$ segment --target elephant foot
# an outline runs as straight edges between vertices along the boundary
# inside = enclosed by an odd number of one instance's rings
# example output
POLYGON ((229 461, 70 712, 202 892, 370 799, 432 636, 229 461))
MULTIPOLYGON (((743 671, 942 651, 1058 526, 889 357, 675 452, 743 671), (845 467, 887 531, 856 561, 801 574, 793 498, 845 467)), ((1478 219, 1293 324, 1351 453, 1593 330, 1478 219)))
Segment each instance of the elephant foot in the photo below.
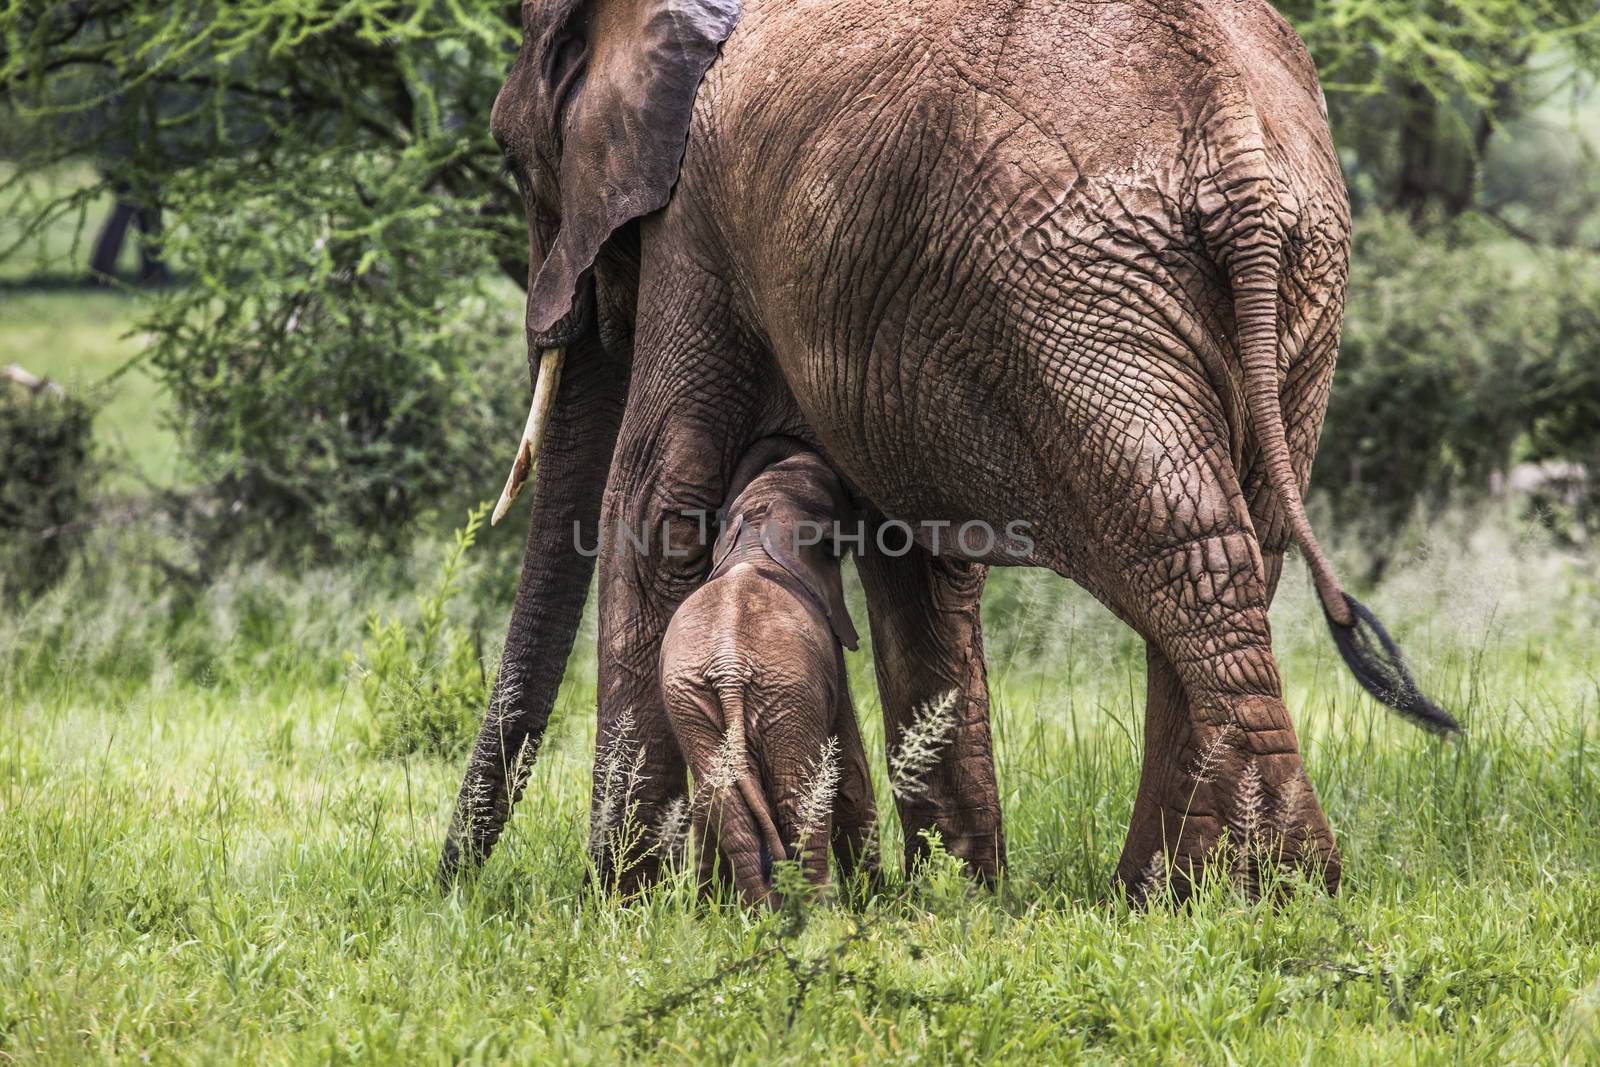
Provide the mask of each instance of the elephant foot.
POLYGON ((1155 777, 1147 764, 1116 878, 1136 904, 1163 897, 1183 902, 1206 877, 1226 878, 1251 899, 1289 891, 1303 881, 1336 893, 1340 878, 1340 861, 1327 820, 1308 780, 1297 748, 1284 748, 1281 731, 1249 731, 1231 722, 1216 726, 1196 724, 1182 758, 1169 762, 1165 773, 1155 777))
POLYGON ((928 832, 937 833, 942 850, 960 861, 967 875, 986 888, 992 888, 998 881, 1005 867, 1005 841, 998 811, 987 808, 957 813, 919 813, 908 818, 902 813, 902 825, 907 828, 905 847, 905 866, 908 877, 914 877, 917 868, 928 859, 930 852, 928 832))

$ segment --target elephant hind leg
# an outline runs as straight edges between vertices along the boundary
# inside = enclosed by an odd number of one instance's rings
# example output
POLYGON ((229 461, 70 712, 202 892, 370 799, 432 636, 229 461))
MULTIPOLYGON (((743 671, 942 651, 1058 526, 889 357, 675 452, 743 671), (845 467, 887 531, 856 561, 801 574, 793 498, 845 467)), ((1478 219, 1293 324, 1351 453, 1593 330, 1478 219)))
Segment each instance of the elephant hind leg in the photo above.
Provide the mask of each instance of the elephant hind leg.
POLYGON ((834 805, 832 848, 841 882, 848 886, 857 873, 864 874, 869 887, 875 889, 881 878, 877 831, 877 818, 870 772, 863 742, 841 662, 839 666, 840 688, 839 708, 835 720, 835 734, 839 742, 841 766, 840 781, 834 805))
POLYGON ((736 787, 719 784, 697 789, 693 803, 698 875, 702 887, 717 884, 734 889, 747 907, 758 907, 771 902, 771 883, 775 860, 753 820, 750 806, 736 787))
POLYGON ((1341 869, 1326 820, 1307 777, 1282 700, 1262 694, 1238 699, 1237 712, 1217 723, 1214 711, 1199 710, 1189 697, 1180 672, 1153 642, 1147 642, 1147 705, 1143 767, 1128 836, 1117 869, 1117 879, 1135 901, 1170 890, 1180 899, 1188 893, 1200 868, 1213 859, 1225 834, 1229 845, 1227 873, 1252 897, 1259 891, 1265 868, 1288 863, 1303 865, 1320 878, 1330 893, 1337 890, 1341 869))
POLYGON ((1136 899, 1168 887, 1183 896, 1201 869, 1226 856, 1236 879, 1249 892, 1257 891, 1262 868, 1286 863, 1307 870, 1333 892, 1339 881, 1339 863, 1329 827, 1305 773, 1298 741, 1283 699, 1268 623, 1269 583, 1278 568, 1265 563, 1230 466, 1214 455, 1170 472, 1170 482, 1147 487, 1164 505, 1153 510, 1175 520, 1162 529, 1146 531, 1115 586, 1114 607, 1146 637, 1148 699, 1141 780, 1117 877, 1136 899))
POLYGON ((773 864, 782 854, 782 845, 764 798, 760 796, 746 741, 743 683, 712 684, 700 669, 686 669, 674 653, 682 644, 672 640, 664 657, 662 695, 674 737, 694 777, 691 799, 691 818, 697 845, 697 867, 702 886, 718 883, 736 889, 745 904, 756 907, 768 898, 773 864))

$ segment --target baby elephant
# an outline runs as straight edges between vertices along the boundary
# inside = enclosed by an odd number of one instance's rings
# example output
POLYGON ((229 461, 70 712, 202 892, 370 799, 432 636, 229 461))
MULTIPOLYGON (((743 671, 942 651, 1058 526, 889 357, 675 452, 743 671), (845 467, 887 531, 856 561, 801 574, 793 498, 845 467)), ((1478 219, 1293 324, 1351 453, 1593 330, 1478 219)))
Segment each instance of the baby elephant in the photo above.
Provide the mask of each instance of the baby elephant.
POLYGON ((730 878, 747 905, 770 904, 773 861, 798 858, 813 885, 827 884, 829 843, 846 878, 861 864, 875 869, 876 857, 867 855, 876 818, 866 760, 846 682, 842 648, 856 649, 857 638, 845 607, 832 525, 850 512, 839 478, 818 455, 787 439, 771 437, 751 450, 735 475, 707 581, 684 602, 671 621, 662 644, 660 685, 673 732, 694 777, 693 808, 701 879, 730 878))

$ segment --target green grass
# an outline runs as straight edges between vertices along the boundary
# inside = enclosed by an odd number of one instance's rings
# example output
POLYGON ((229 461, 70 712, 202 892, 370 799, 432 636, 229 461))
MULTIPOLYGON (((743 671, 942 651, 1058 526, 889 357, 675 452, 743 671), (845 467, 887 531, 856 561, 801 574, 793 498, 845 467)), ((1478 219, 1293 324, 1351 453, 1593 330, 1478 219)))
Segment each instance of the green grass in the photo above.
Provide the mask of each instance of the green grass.
MULTIPOLYGON (((362 741, 370 720, 339 653, 359 645, 366 610, 407 611, 410 590, 427 585, 439 545, 398 568, 289 576, 254 567, 190 599, 126 573, 86 573, 0 625, 0 1061, 65 1062, 147 1058, 163 1062, 881 1062, 1063 1061, 1345 1063, 1594 1062, 1600 997, 1600 762, 1596 761, 1595 566, 1490 527, 1441 527, 1370 600, 1403 638, 1423 678, 1471 727, 1466 740, 1441 744, 1397 722, 1360 695, 1335 662, 1297 569, 1274 612, 1284 671, 1315 781, 1345 853, 1346 884, 1338 899, 1304 891, 1280 907, 1247 903, 1219 884, 1184 911, 1129 912, 1107 890, 1134 788, 1142 670, 1136 643, 1091 603, 1043 575, 1000 575, 987 605, 1012 876, 1001 894, 976 893, 947 866, 865 904, 761 918, 699 900, 685 876, 631 904, 596 895, 583 884, 593 692, 592 636, 586 633, 533 781, 503 844, 476 885, 441 897, 430 877, 459 772, 458 758, 380 759, 362 741)), ((499 627, 514 537, 496 532, 456 604, 459 624, 499 627)), ((858 703, 879 765, 882 744, 866 655, 852 657, 858 703)), ((892 858, 900 846, 888 811, 883 835, 892 858)))

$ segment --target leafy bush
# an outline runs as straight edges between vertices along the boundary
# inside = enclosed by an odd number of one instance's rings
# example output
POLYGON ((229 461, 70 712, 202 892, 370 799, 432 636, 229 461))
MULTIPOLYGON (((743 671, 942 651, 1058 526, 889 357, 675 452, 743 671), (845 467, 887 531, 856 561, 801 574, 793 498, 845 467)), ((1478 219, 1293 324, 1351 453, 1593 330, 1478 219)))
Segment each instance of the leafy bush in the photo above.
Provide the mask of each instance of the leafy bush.
POLYGON ((108 190, 165 210, 164 256, 185 282, 143 315, 154 370, 172 394, 182 443, 208 488, 200 506, 188 510, 209 558, 220 543, 253 555, 326 557, 399 544, 438 505, 455 506, 458 487, 498 481, 504 457, 483 446, 515 432, 522 343, 515 289, 528 270, 519 201, 488 135, 488 114, 519 31, 516 7, 480 0, 436 4, 373 0, 281 4, 271 0, 82 0, 71 5, 27 0, 0 12, 0 124, 27 128, 11 145, 20 165, 0 182, 0 210, 16 216, 16 242, 0 254, 23 254, 36 234, 60 219, 82 219, 83 207, 108 190), (100 181, 40 200, 27 181, 42 168, 87 158, 95 160, 100 181))
POLYGON ((292 162, 300 177, 292 185, 249 166, 217 167, 176 180, 170 187, 197 215, 167 247, 202 282, 169 298, 150 316, 150 361, 175 402, 181 434, 197 469, 219 500, 230 539, 251 550, 277 555, 306 546, 320 555, 395 545, 419 515, 438 502, 457 503, 460 487, 492 485, 505 457, 484 444, 514 435, 521 396, 520 324, 505 284, 486 272, 482 254, 492 234, 473 235, 434 200, 427 176, 441 164, 430 147, 416 147, 389 158, 340 148, 303 153, 292 162))
MULTIPOLYGON (((1525 239, 1557 248, 1600 247, 1600 145, 1593 137, 1593 122, 1580 126, 1573 106, 1552 106, 1540 112, 1524 115, 1505 125, 1484 160, 1478 206, 1508 231, 1525 239)), ((1584 98, 1574 93, 1574 106, 1584 98)))
POLYGON ((1482 496, 1522 462, 1552 460, 1592 463, 1600 453, 1600 373, 1593 355, 1600 347, 1600 274, 1591 255, 1530 250, 1465 223, 1424 241, 1399 217, 1372 213, 1358 222, 1347 319, 1315 480, 1345 510, 1364 513, 1381 529, 1394 530, 1417 505, 1434 508, 1451 495, 1482 496))
POLYGON ((1600 11, 1588 0, 1425 0, 1283 0, 1277 5, 1303 36, 1319 71, 1337 144, 1356 205, 1402 211, 1419 224, 1435 217, 1455 218, 1480 205, 1483 164, 1506 126, 1561 91, 1590 84, 1600 69, 1600 11))
POLYGON ((53 388, 22 389, 0 379, 0 603, 37 594, 56 582, 65 572, 88 531, 87 519, 98 469, 94 462, 92 436, 93 410, 82 398, 53 388))
POLYGON ((358 673, 367 716, 363 740, 374 752, 394 756, 423 752, 452 756, 462 753, 475 737, 491 685, 479 638, 448 618, 448 606, 458 591, 466 555, 481 530, 489 508, 486 503, 470 512, 439 572, 435 589, 418 601, 420 615, 414 627, 394 617, 369 616, 367 637, 358 656, 347 653, 347 660, 358 673))

